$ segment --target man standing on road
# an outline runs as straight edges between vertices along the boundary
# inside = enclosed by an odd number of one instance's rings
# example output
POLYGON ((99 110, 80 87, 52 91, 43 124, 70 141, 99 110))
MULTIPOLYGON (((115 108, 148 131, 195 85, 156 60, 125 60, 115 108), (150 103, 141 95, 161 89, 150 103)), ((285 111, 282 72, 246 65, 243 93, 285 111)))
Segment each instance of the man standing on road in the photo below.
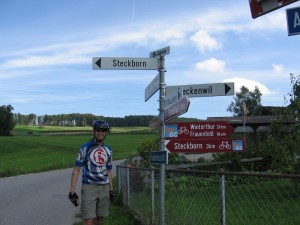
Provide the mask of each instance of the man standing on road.
POLYGON ((74 167, 71 180, 71 185, 69 194, 69 198, 74 205, 78 206, 78 197, 75 191, 78 178, 80 173, 80 169, 82 168, 82 177, 81 200, 82 217, 84 221, 84 225, 103 225, 103 218, 108 216, 109 212, 109 202, 112 201, 114 196, 112 182, 112 149, 104 143, 106 136, 110 129, 108 122, 100 120, 98 120, 93 123, 94 138, 92 140, 81 146, 74 167))

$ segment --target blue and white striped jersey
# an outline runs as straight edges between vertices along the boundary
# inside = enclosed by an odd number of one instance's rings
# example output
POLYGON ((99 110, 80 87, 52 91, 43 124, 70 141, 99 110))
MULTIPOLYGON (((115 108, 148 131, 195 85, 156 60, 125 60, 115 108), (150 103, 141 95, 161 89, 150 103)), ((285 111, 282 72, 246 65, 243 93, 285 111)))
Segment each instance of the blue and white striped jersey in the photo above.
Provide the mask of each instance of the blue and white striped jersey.
POLYGON ((107 171, 112 169, 112 151, 110 147, 104 144, 100 146, 93 140, 83 145, 82 145, 78 153, 78 156, 75 162, 75 166, 82 167, 82 183, 87 184, 105 184, 109 183, 109 179, 107 171))

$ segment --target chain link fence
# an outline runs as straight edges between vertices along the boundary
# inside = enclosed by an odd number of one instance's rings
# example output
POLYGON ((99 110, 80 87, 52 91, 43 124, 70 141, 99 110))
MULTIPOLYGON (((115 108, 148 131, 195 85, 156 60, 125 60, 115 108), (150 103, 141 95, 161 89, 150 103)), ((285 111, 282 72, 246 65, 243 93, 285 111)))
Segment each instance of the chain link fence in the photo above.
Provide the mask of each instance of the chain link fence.
MULTIPOLYGON (((165 178, 164 225, 171 225, 268 225, 300 225, 300 175, 282 175, 253 173, 213 172, 190 170, 186 170, 166 169, 165 178)), ((159 169, 132 168, 124 166, 117 166, 118 188, 122 203, 136 216, 141 225, 158 225, 160 216, 159 193, 159 169)))

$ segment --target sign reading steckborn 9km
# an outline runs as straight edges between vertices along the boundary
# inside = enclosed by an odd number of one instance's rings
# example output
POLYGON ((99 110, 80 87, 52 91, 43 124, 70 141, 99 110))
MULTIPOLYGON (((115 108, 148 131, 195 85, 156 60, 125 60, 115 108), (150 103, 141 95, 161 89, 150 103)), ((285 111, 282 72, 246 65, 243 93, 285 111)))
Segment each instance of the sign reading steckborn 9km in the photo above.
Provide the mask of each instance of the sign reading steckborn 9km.
POLYGON ((230 136, 234 131, 234 129, 228 122, 224 121, 205 121, 203 122, 187 122, 171 123, 167 123, 165 126, 165 138, 168 139, 197 139, 218 138, 226 138, 230 136))
POLYGON ((245 151, 245 140, 243 139, 234 139, 222 138, 214 139, 210 138, 212 139, 197 139, 187 140, 183 139, 183 140, 179 139, 165 140, 165 149, 173 153, 193 153, 224 152, 241 152, 245 151))
POLYGON ((104 70, 106 69, 113 70, 158 70, 158 59, 156 58, 145 58, 117 57, 93 57, 93 59, 92 66, 94 70, 104 70))

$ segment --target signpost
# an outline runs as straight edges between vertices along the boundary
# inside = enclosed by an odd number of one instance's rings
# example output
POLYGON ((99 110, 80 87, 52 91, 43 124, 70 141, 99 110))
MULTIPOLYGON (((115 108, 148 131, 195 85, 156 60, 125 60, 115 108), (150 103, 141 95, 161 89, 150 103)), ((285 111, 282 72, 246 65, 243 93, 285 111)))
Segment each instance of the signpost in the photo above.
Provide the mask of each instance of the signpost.
POLYGON ((295 2, 299 0, 249 0, 250 7, 252 18, 254 19, 265 14, 270 12, 287 5, 295 2))
POLYGON ((221 152, 241 152, 245 151, 245 140, 243 139, 235 139, 221 138, 215 139, 217 138, 212 138, 210 139, 191 139, 193 140, 185 139, 177 139, 165 140, 165 145, 166 149, 172 153, 201 153, 216 152, 214 153, 221 152))
POLYGON ((158 59, 156 58, 146 58, 118 57, 93 57, 92 67, 96 70, 103 70, 107 69, 114 70, 158 70, 158 59))
POLYGON ((181 92, 183 96, 194 97, 202 97, 221 96, 225 96, 234 95, 234 83, 229 82, 231 83, 222 83, 202 84, 183 85, 179 86, 167 86, 166 89, 166 98, 175 96, 174 95, 174 93, 178 93, 180 96, 181 92))
POLYGON ((194 122, 174 123, 170 123, 166 124, 165 133, 165 138, 168 139, 197 139, 220 138, 228 138, 234 131, 234 129, 228 122, 224 121, 206 121, 204 122, 194 122))
MULTIPOLYGON (((158 61, 159 79, 159 117, 154 118, 150 123, 150 127, 155 127, 160 124, 160 140, 159 145, 161 153, 153 153, 151 154, 155 154, 155 157, 161 157, 161 154, 166 154, 167 159, 167 153, 165 150, 164 143, 164 114, 163 107, 165 96, 165 61, 164 56, 170 53, 170 47, 165 48, 161 49, 151 52, 150 53, 150 59, 154 59, 158 61), (159 154, 160 156, 156 155, 159 154)), ((159 168, 159 225, 164 225, 164 216, 165 188, 165 165, 168 161, 164 162, 161 162, 159 168)), ((153 91, 157 88, 149 88, 147 87, 145 91, 145 99, 149 98, 157 91, 153 91)), ((157 83, 156 79, 153 80, 154 85, 155 87, 157 83)))
POLYGON ((300 34, 300 7, 296 7, 296 8, 287 9, 286 12, 287 22, 288 34, 289 36, 294 35, 300 34))
MULTIPOLYGON (((170 53, 170 47, 166 47, 152 52, 150 52, 150 58, 114 57, 93 57, 92 64, 92 68, 96 70, 107 70, 105 69, 114 70, 158 70, 159 73, 154 79, 147 87, 145 90, 145 102, 158 90, 160 90, 159 105, 159 117, 154 118, 149 124, 150 128, 155 128, 160 125, 160 151, 151 153, 150 158, 153 163, 160 163, 159 188, 159 203, 160 207, 159 212, 159 224, 164 225, 164 216, 165 182, 165 164, 168 163, 167 151, 165 151, 164 140, 164 116, 163 105, 165 97, 165 65, 164 56, 170 53)), ((188 105, 186 102, 182 103, 179 101, 179 106, 176 105, 169 109, 167 113, 169 118, 173 118, 175 116, 180 114, 182 110, 180 104, 184 104, 187 109, 188 105)))

